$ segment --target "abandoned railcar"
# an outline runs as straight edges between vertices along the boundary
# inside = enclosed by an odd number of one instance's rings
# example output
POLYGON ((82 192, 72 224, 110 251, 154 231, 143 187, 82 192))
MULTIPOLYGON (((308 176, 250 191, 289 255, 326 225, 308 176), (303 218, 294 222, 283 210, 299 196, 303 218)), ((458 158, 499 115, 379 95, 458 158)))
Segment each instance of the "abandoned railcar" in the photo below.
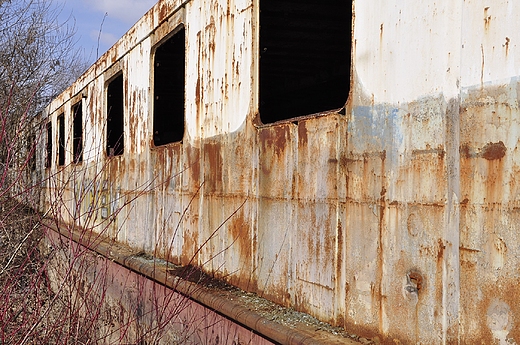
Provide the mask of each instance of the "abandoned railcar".
POLYGON ((512 0, 490 2, 454 0, 374 1, 259 0, 161 0, 121 39, 47 108, 47 142, 42 148, 42 171, 57 178, 47 180, 43 208, 60 197, 68 211, 68 221, 90 226, 95 231, 106 231, 114 240, 181 264, 196 264, 243 289, 368 336, 377 335, 385 342, 438 344, 513 343, 520 341, 519 261, 520 185, 516 180, 520 167, 519 137, 520 53, 520 4, 512 0))

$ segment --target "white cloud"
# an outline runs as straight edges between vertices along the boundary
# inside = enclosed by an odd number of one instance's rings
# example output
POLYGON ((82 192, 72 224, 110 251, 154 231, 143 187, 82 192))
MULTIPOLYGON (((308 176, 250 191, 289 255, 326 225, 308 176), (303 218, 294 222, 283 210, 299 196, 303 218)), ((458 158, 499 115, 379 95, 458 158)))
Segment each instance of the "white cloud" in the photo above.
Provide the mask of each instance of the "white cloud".
POLYGON ((103 13, 107 12, 109 17, 116 18, 128 24, 132 25, 158 1, 156 0, 109 0, 111 1, 103 0, 84 0, 85 5, 86 5, 93 9, 103 13))

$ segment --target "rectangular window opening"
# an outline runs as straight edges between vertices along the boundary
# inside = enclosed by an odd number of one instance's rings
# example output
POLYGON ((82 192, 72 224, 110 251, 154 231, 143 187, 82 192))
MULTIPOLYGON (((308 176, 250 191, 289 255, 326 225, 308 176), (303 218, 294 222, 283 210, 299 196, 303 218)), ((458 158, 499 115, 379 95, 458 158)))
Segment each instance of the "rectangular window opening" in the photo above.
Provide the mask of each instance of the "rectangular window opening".
POLYGON ((65 163, 65 123, 64 114, 62 114, 57 117, 58 127, 58 165, 62 167, 65 163))
POLYGON ((115 156, 122 155, 124 151, 124 103, 123 80, 123 75, 120 74, 109 82, 107 89, 107 156, 115 156))
POLYGON ((82 101, 77 102, 72 108, 73 124, 73 155, 74 163, 79 163, 83 161, 83 122, 82 101))
POLYGON ((46 130, 47 134, 46 141, 46 151, 45 164, 45 168, 50 168, 52 164, 52 141, 53 143, 52 134, 52 122, 48 121, 46 125, 46 130))
POLYGON ((185 106, 184 102, 185 88, 185 30, 183 26, 179 31, 162 43, 156 50, 154 56, 154 100, 153 123, 153 137, 154 145, 158 146, 174 142, 178 142, 182 141, 184 133, 184 116, 185 106))
POLYGON ((259 103, 260 118, 263 123, 271 123, 299 116, 306 115, 342 108, 347 101, 350 83, 352 6, 350 1, 324 0, 260 0, 260 39, 259 46, 260 68, 259 103))

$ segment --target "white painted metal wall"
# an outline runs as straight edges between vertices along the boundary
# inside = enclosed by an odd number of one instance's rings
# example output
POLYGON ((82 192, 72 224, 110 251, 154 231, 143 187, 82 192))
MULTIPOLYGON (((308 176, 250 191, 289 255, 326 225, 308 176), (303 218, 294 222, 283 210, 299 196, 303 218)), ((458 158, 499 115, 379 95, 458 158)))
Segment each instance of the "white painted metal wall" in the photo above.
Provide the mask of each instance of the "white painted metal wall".
POLYGON ((64 200, 71 210, 79 202, 84 215, 74 217, 84 222, 89 218, 114 239, 185 264, 194 263, 223 276, 240 287, 366 335, 378 335, 385 343, 483 343, 512 344, 520 341, 518 288, 520 187, 515 178, 520 169, 518 110, 520 63, 518 51, 520 5, 513 0, 488 2, 477 0, 354 1, 353 6, 352 53, 351 91, 344 116, 337 112, 266 125, 258 124, 258 2, 250 0, 162 0, 146 14, 118 43, 48 107, 48 116, 56 129, 56 116, 62 113, 70 120, 70 108, 84 92, 84 162, 80 165, 67 164, 60 173, 54 164, 47 174, 57 173, 57 183, 49 183, 47 206, 60 188, 66 187, 64 200), (181 24, 186 27, 186 53, 185 134, 182 142, 152 148, 153 67, 150 62, 156 45, 181 24), (125 79, 125 154, 108 159, 105 154, 105 82, 121 70, 125 79), (78 202, 71 190, 81 188, 90 196, 78 202), (110 215, 111 225, 100 215, 103 208, 110 215), (65 178, 73 172, 79 177, 74 184, 65 178))

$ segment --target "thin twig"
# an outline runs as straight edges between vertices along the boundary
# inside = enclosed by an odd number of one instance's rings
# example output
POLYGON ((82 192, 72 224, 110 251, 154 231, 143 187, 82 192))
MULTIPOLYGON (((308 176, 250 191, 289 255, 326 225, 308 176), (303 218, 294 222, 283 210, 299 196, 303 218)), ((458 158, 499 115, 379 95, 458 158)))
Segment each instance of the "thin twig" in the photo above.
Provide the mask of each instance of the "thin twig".
MULTIPOLYGON (((40 224, 38 223, 33 226, 33 227, 24 237, 20 242, 8 261, 5 266, 0 273, 0 276, 5 272, 10 265, 21 248, 22 246, 28 238, 34 231, 34 230, 38 228, 40 224)), ((43 218, 44 218, 47 214, 49 210, 48 210, 44 213, 43 218)))

